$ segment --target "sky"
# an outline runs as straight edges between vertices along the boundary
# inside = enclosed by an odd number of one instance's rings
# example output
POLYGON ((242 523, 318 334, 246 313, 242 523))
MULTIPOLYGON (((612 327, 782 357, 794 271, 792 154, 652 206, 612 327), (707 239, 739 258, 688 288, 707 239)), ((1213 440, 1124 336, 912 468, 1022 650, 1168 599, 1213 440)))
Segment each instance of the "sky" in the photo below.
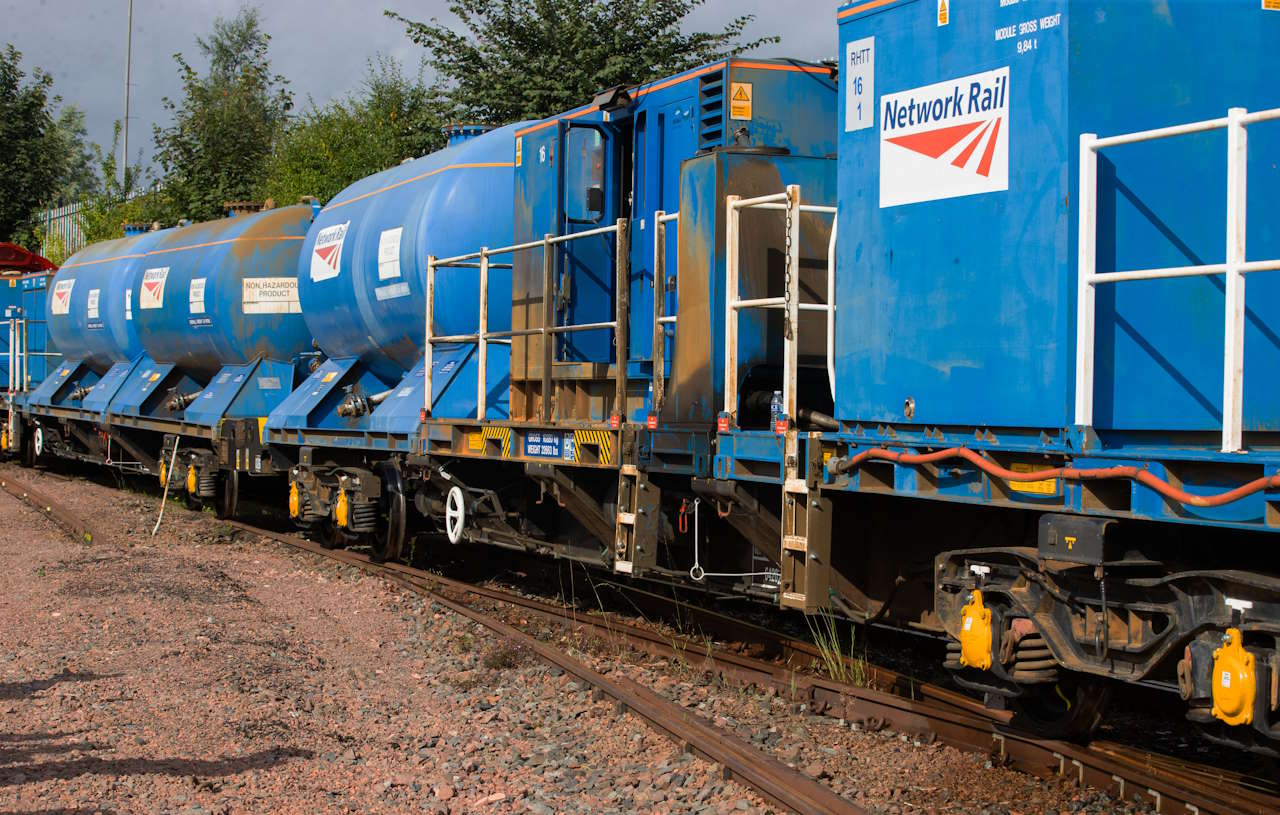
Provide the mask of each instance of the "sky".
MULTIPOLYGON (((359 87, 370 58, 380 53, 395 57, 415 73, 424 51, 405 36, 403 25, 383 16, 383 8, 390 8, 410 19, 449 18, 446 0, 259 0, 263 27, 272 37, 269 55, 275 71, 288 77, 297 108, 306 108, 309 98, 322 105, 359 87)), ((24 54, 22 69, 29 74, 36 65, 54 76, 54 92, 84 111, 89 140, 109 147, 114 122, 123 117, 128 0, 0 0, 0 19, 6 22, 0 43, 11 42, 24 54)), ((208 34, 216 17, 233 17, 243 3, 239 0, 134 0, 129 138, 129 157, 149 165, 153 146, 153 126, 170 121, 161 100, 180 96, 181 87, 172 54, 180 52, 199 69, 205 68, 194 39, 208 34)), ((687 19, 689 30, 716 30, 738 14, 755 14, 745 38, 779 35, 782 43, 756 51, 757 56, 788 56, 806 59, 834 59, 836 53, 835 0, 710 0, 687 19)))

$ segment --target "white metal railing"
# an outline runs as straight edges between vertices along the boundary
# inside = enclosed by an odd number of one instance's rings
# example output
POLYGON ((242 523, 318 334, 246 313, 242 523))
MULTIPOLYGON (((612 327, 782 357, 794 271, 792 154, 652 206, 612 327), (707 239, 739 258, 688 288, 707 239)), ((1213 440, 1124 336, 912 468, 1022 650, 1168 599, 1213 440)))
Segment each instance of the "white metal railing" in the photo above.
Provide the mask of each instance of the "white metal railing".
POLYGON ((800 185, 788 185, 785 192, 744 199, 736 195, 726 196, 726 233, 725 358, 724 413, 736 418, 738 398, 738 314, 742 309, 785 309, 783 363, 784 372, 782 393, 784 412, 794 420, 797 408, 797 385, 800 311, 818 311, 827 313, 826 368, 833 399, 835 394, 834 346, 835 286, 836 207, 801 204, 800 185), (786 212, 785 243, 787 254, 786 292, 782 297, 739 298, 740 234, 740 212, 745 209, 760 209, 786 212), (807 212, 833 215, 833 223, 828 246, 827 303, 799 303, 799 273, 800 215, 807 212))
POLYGON ((487 409, 487 353, 490 342, 509 343, 517 336, 544 336, 542 407, 541 413, 543 421, 552 421, 551 398, 554 336, 578 331, 612 329, 615 339, 616 375, 614 413, 619 416, 619 422, 625 422, 626 408, 628 300, 629 293, 628 220, 623 218, 611 225, 560 236, 546 234, 542 239, 493 249, 485 247, 478 251, 442 259, 429 255, 426 276, 426 309, 424 331, 424 368, 425 386, 423 412, 424 419, 432 415, 433 382, 432 360, 434 344, 475 342, 477 346, 477 421, 483 420, 487 409), (615 235, 616 269, 615 320, 582 324, 555 325, 555 259, 554 246, 575 240, 607 234, 615 235), (536 249, 543 249, 543 323, 542 327, 496 331, 488 331, 489 272, 491 268, 512 268, 511 262, 493 263, 491 258, 536 249), (433 319, 436 270, 443 267, 479 269, 479 316, 477 333, 436 336, 433 332, 433 319))
POLYGON ((678 223, 679 213, 669 213, 659 210, 654 212, 654 249, 653 272, 654 305, 652 361, 653 383, 652 410, 655 415, 660 414, 665 397, 665 387, 666 373, 665 369, 666 335, 668 324, 674 330, 678 320, 677 315, 665 315, 665 306, 667 282, 666 263, 666 231, 668 223, 678 223))
POLYGON ((18 318, 9 318, 8 322, 7 373, 8 373, 7 390, 10 395, 17 393, 24 389, 25 377, 25 364, 26 329, 25 320, 18 318))
POLYGON ((1085 426, 1093 425, 1096 285, 1134 281, 1224 274, 1226 278, 1222 442, 1222 452, 1238 452, 1242 450, 1243 364, 1245 313, 1245 273, 1280 270, 1280 260, 1246 261, 1247 125, 1280 119, 1280 108, 1250 113, 1242 108, 1230 108, 1227 117, 1103 138, 1091 133, 1082 133, 1080 137, 1078 273, 1075 424, 1085 426), (1228 130, 1226 229, 1225 263, 1096 273, 1097 211, 1097 151, 1110 147, 1222 129, 1228 130))

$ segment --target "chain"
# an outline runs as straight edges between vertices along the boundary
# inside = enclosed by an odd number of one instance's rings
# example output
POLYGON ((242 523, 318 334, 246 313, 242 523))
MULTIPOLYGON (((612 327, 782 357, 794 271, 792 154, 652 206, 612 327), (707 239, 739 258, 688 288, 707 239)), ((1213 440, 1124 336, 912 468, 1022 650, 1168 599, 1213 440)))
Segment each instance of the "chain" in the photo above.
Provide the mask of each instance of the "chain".
POLYGON ((792 340, 794 328, 791 322, 791 280, 793 272, 791 265, 793 230, 793 225, 790 208, 787 208, 785 219, 784 290, 784 329, 785 339, 792 340))

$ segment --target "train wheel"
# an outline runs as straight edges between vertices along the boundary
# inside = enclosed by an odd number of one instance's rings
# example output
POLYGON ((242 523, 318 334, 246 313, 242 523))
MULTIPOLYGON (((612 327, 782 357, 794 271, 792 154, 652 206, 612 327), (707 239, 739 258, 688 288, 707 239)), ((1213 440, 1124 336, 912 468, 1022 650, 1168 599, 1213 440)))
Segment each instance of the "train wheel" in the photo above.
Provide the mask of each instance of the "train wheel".
POLYGON ((382 470, 383 508, 386 518, 385 525, 380 529, 374 542, 372 554, 373 559, 378 562, 398 560, 401 555, 406 535, 407 517, 407 504, 404 493, 403 481, 397 468, 388 465, 382 470))
POLYGON ((231 469, 224 472, 223 477, 218 480, 218 484, 215 508, 217 517, 221 519, 231 519, 235 517, 238 505, 239 484, 238 479, 238 470, 231 469))
POLYGON ((34 467, 37 455, 35 445, 34 433, 28 427, 28 432, 24 433, 22 439, 22 466, 29 468, 34 467))
POLYGON ((184 504, 187 509, 194 512, 199 512, 203 510, 203 501, 198 497, 184 491, 183 496, 184 504))
POLYGON ((1041 737, 1077 741, 1087 739, 1099 725, 1111 689, 1103 680, 1063 673, 1058 682, 1028 688, 1024 695, 1010 700, 1008 705, 1014 713, 1011 725, 1032 732, 1041 737))
POLYGON ((331 520, 325 520, 318 523, 312 528, 314 539, 325 549, 336 549, 344 547, 346 542, 342 533, 331 520))

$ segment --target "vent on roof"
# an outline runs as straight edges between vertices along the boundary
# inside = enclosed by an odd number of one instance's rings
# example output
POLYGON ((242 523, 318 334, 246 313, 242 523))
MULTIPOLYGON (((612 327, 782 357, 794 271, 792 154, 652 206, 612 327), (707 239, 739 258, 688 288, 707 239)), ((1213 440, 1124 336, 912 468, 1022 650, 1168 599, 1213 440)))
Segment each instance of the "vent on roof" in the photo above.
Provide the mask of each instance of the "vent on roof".
POLYGON ((699 86, 699 108, 698 123, 699 149, 704 150, 722 146, 724 142, 724 93, 725 71, 721 70, 700 77, 699 86))

